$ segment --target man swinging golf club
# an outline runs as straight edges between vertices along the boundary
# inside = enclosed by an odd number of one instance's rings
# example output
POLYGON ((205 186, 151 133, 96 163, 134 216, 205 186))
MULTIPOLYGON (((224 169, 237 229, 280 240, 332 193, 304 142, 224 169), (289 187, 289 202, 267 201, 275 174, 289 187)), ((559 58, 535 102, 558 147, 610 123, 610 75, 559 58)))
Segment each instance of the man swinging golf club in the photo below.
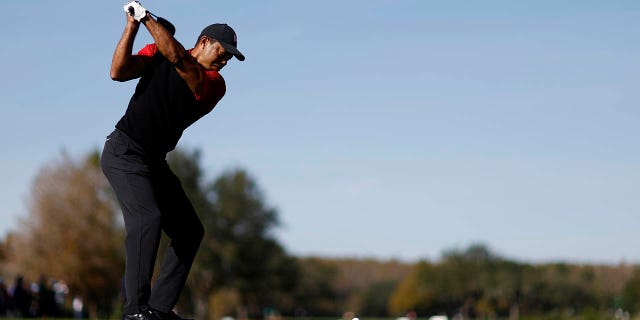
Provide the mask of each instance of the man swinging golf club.
POLYGON ((127 20, 123 34, 115 49, 110 72, 112 80, 123 81, 140 78, 124 115, 107 138, 101 158, 101 166, 116 194, 122 209, 126 233, 125 300, 123 320, 172 320, 181 319, 172 311, 184 286, 194 258, 204 233, 203 227, 184 191, 179 180, 170 170, 165 159, 167 153, 174 149, 184 130, 196 121, 210 112, 225 94, 225 82, 219 72, 233 56, 243 62, 244 56, 237 48, 237 39, 234 30, 226 24, 212 24, 203 29, 194 48, 187 50, 173 37, 173 26, 166 20, 153 17, 137 0, 124 5, 127 20), (151 280, 162 230, 171 239, 155 283, 151 289, 151 280), (132 46, 141 23, 153 37, 155 43, 147 45, 136 54, 132 54, 132 46))

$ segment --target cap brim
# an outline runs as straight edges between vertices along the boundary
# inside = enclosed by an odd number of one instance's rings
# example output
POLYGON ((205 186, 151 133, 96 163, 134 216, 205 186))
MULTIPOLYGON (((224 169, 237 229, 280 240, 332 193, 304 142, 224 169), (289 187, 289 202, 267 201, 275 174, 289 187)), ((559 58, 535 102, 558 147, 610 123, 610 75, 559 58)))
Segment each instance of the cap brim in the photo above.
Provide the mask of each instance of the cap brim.
POLYGON ((220 44, 224 47, 226 51, 233 54, 239 61, 243 61, 245 60, 245 56, 234 46, 224 42, 220 42, 220 44))

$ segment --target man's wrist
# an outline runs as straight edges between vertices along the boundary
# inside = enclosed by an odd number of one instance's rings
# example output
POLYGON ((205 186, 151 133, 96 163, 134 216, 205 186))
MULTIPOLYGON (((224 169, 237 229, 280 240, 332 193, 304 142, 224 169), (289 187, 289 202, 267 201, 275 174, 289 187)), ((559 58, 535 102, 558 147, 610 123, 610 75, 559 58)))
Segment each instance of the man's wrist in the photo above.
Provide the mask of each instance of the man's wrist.
POLYGON ((141 23, 135 20, 136 19, 130 19, 126 25, 126 29, 128 29, 132 31, 137 31, 139 28, 140 24, 141 23))
POLYGON ((140 18, 139 22, 143 23, 149 19, 149 11, 145 11, 144 16, 140 18))
POLYGON ((148 11, 144 14, 146 15, 140 19, 140 23, 144 24, 146 26, 149 21, 153 19, 149 12, 148 11))

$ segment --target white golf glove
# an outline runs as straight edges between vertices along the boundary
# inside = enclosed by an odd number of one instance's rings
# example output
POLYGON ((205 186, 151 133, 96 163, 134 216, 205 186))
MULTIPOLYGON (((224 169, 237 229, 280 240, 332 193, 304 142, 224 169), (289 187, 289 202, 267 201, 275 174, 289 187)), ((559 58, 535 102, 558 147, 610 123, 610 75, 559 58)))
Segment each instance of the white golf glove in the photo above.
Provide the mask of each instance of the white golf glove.
POLYGON ((139 22, 146 17, 147 11, 140 3, 139 1, 132 1, 124 5, 124 11, 132 16, 135 20, 139 22))

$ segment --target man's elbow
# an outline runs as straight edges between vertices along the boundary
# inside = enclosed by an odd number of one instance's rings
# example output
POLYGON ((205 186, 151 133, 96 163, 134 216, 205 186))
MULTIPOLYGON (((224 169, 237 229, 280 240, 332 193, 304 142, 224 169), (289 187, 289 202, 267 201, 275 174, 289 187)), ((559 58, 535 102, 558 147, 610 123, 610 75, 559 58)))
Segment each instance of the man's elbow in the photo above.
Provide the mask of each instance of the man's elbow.
POLYGON ((184 60, 184 55, 174 54, 172 55, 168 55, 166 58, 169 62, 170 63, 175 66, 180 66, 182 65, 184 60))
POLYGON ((175 49, 177 50, 168 50, 170 51, 163 55, 167 61, 173 65, 179 68, 180 68, 184 65, 185 61, 189 57, 187 52, 186 51, 175 49))
POLYGON ((128 80, 128 78, 121 72, 117 70, 113 69, 111 69, 110 74, 110 78, 114 81, 123 82, 128 80))
POLYGON ((111 80, 113 81, 122 82, 126 81, 125 79, 117 76, 111 75, 111 80))
POLYGON ((118 71, 112 68, 110 71, 110 76, 111 80, 116 81, 122 81, 120 80, 120 76, 118 72, 118 71))

